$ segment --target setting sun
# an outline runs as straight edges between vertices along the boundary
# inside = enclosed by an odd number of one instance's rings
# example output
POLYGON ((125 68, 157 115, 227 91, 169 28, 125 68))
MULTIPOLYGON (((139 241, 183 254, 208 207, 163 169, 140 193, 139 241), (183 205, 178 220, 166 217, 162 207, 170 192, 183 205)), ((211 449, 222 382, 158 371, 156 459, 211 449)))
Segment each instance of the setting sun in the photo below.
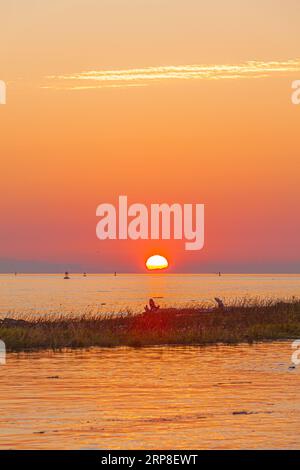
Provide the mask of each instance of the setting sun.
POLYGON ((147 269, 152 270, 164 269, 168 267, 168 262, 166 258, 162 256, 158 255, 153 255, 147 259, 146 264, 147 269))

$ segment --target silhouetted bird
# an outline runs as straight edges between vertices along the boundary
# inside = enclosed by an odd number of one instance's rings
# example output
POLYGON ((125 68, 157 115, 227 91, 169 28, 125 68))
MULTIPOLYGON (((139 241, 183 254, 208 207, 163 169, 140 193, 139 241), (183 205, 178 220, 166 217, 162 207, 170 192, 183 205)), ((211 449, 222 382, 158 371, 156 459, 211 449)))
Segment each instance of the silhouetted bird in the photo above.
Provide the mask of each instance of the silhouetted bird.
POLYGON ((149 300, 149 307, 147 304, 145 307, 145 312, 157 312, 155 311, 159 310, 160 306, 155 304, 154 300, 151 297, 149 300))
POLYGON ((225 308, 223 301, 219 298, 215 297, 215 301, 217 302, 218 306, 218 307, 220 310, 224 310, 225 308))

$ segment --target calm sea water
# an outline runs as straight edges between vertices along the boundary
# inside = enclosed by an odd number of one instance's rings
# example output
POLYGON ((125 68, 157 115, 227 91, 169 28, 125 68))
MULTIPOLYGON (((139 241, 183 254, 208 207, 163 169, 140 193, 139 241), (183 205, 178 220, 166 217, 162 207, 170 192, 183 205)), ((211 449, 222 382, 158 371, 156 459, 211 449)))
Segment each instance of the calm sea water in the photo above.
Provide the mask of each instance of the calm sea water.
MULTIPOLYGON (((126 449, 211 448, 300 448, 298 426, 300 419, 300 367, 291 370, 291 342, 260 343, 252 346, 169 347, 98 349, 56 352, 47 351, 7 355, 7 365, 0 365, 0 448, 126 449)), ((300 275, 226 275, 219 277, 211 275, 124 275, 115 276, 107 275, 90 275, 85 278, 79 275, 72 275, 70 280, 64 280, 61 275, 0 275, 0 310, 2 314, 30 312, 39 315, 47 313, 82 313, 86 311, 115 312, 129 308, 134 311, 141 310, 149 297, 155 297, 161 305, 175 305, 204 303, 211 304, 216 295, 228 301, 241 297, 284 298, 300 295, 300 275)))
POLYGON ((117 313, 128 308, 136 312, 141 311, 149 298, 153 297, 161 306, 177 306, 202 302, 212 306, 215 295, 229 301, 240 297, 283 298, 295 296, 300 296, 300 275, 224 275, 220 277, 212 275, 148 274, 144 275, 124 274, 115 276, 111 275, 71 275, 71 279, 64 280, 62 274, 52 275, 11 275, 0 275, 0 313, 5 314, 11 313, 20 314, 29 312, 38 314, 49 313, 80 313, 97 311, 117 313))
POLYGON ((299 424, 300 420, 300 368, 289 369, 292 351, 290 342, 277 342, 252 345, 201 347, 160 347, 140 349, 119 348, 115 349, 94 349, 82 351, 48 352, 9 354, 6 365, 0 366, 0 449, 55 449, 137 449, 229 449, 300 448, 299 424))

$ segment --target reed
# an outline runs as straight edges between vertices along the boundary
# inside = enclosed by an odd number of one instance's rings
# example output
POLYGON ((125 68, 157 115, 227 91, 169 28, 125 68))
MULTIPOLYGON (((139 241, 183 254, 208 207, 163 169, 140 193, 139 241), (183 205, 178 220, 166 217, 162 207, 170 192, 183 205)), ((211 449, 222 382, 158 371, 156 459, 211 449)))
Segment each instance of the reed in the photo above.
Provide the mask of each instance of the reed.
POLYGON ((38 349, 52 349, 97 347, 113 347, 120 346, 139 347, 153 345, 202 345, 219 343, 234 344, 244 342, 252 343, 257 341, 300 338, 300 299, 294 298, 282 301, 251 299, 239 299, 233 302, 224 310, 216 309, 212 310, 198 306, 187 306, 183 308, 164 308, 154 313, 134 314, 127 312, 117 316, 106 315, 94 313, 86 313, 80 316, 65 315, 31 316, 13 317, 18 321, 8 320, 0 322, 0 339, 4 341, 8 351, 20 351, 38 349))

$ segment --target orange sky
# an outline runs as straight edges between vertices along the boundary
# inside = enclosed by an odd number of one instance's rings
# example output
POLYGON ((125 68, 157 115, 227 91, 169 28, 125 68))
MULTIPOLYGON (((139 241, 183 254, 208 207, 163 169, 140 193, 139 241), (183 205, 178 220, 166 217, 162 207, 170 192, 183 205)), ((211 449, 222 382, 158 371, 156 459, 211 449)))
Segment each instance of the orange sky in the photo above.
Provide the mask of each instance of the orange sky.
POLYGON ((299 211, 300 189, 299 141, 300 107, 291 104, 291 82, 300 78, 300 4, 298 0, 223 1, 175 0, 25 0, 2 0, 1 5, 0 56, 0 79, 7 82, 7 104, 0 107, 1 200, 0 270, 31 270, 142 271, 144 259, 158 250, 170 259, 170 270, 192 272, 223 271, 300 272, 300 226, 299 211), (206 203, 206 242, 202 252, 185 252, 183 242, 121 241, 100 242, 95 235, 97 205, 103 202, 117 202, 118 194, 127 194, 130 202, 153 203, 159 202, 206 203))

